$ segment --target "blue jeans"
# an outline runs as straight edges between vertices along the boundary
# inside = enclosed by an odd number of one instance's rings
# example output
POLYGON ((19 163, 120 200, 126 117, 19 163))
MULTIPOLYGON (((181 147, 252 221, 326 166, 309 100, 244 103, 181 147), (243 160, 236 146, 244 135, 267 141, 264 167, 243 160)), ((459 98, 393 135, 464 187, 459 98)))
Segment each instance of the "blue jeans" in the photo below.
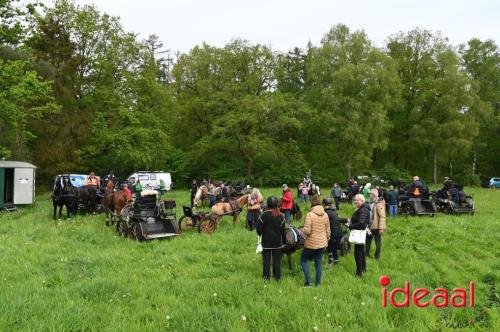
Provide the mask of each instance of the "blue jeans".
POLYGON ((301 192, 301 202, 306 202, 308 199, 308 195, 306 194, 302 194, 301 192))
POLYGON ((291 210, 289 209, 285 209, 287 210, 283 210, 284 216, 286 221, 290 223, 291 221, 291 210))
POLYGON ((389 205, 389 216, 397 216, 397 212, 398 208, 397 205, 389 205))
POLYGON ((319 286, 321 279, 321 271, 322 273, 321 264, 322 256, 325 248, 317 249, 310 249, 304 248, 302 252, 300 261, 305 277, 307 286, 310 285, 311 281, 310 272, 307 262, 309 259, 313 259, 315 267, 316 272, 315 279, 315 286, 319 286))

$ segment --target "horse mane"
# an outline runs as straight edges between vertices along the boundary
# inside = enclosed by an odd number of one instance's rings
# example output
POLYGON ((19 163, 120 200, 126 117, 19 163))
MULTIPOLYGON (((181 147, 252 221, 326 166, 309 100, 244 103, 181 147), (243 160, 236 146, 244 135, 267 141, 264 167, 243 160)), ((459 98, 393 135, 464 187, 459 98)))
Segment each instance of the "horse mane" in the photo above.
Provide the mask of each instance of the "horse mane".
POLYGON ((244 206, 248 199, 248 195, 244 195, 236 199, 237 204, 240 209, 244 206))

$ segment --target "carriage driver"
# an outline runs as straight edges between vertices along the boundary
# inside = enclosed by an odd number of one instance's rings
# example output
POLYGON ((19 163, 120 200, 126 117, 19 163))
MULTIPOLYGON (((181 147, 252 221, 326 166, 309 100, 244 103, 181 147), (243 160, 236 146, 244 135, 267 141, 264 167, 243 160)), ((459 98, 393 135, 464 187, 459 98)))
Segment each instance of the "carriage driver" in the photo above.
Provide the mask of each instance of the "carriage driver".
POLYGON ((85 186, 95 186, 96 190, 99 187, 100 183, 99 178, 96 177, 94 172, 91 172, 89 176, 87 178, 84 183, 85 186))

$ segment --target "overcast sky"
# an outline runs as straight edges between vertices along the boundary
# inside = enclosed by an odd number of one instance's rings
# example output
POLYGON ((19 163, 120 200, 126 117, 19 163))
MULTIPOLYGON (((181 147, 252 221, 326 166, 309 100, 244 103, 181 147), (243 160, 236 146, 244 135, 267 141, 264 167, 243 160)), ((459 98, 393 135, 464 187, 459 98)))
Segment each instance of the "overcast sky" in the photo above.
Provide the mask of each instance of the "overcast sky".
POLYGON ((191 48, 204 42, 216 46, 223 46, 232 38, 239 37, 254 43, 266 44, 277 50, 286 51, 296 46, 304 48, 309 40, 314 44, 318 44, 324 34, 335 24, 345 23, 353 30, 363 29, 376 45, 381 46, 387 37, 399 31, 406 31, 418 27, 440 32, 455 45, 467 42, 470 38, 493 39, 498 44, 500 40, 500 0, 478 0, 474 1, 456 0, 323 0, 182 0, 75 0, 78 5, 94 4, 103 12, 120 17, 125 30, 137 33, 143 38, 151 34, 157 34, 163 42, 165 47, 173 51, 188 52, 191 48))

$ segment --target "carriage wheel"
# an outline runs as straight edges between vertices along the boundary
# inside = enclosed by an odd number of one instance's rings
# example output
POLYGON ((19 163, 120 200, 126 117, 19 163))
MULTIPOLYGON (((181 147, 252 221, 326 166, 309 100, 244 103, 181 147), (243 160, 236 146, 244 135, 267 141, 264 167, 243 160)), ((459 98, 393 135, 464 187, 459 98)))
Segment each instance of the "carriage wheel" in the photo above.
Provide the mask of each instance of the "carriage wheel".
POLYGON ((415 212, 414 208, 410 205, 404 205, 401 210, 401 214, 406 215, 414 215, 415 213, 415 212))
POLYGON ((179 221, 178 224, 180 231, 183 232, 189 229, 196 227, 196 225, 195 221, 191 218, 187 216, 182 216, 179 221))
POLYGON ((453 214, 453 208, 452 210, 451 206, 448 205, 444 207, 443 212, 446 214, 453 214))
POLYGON ((217 225, 215 220, 211 220, 210 218, 205 218, 207 219, 203 219, 198 225, 198 231, 199 233, 204 232, 202 233, 212 234, 215 230, 217 225))
POLYGON ((121 219, 117 222, 116 229, 118 234, 123 236, 126 237, 128 233, 128 230, 126 225, 126 221, 121 219))
POLYGON ((138 241, 142 241, 146 239, 144 237, 142 234, 141 228, 139 223, 137 222, 135 222, 132 227, 132 237, 138 241))

